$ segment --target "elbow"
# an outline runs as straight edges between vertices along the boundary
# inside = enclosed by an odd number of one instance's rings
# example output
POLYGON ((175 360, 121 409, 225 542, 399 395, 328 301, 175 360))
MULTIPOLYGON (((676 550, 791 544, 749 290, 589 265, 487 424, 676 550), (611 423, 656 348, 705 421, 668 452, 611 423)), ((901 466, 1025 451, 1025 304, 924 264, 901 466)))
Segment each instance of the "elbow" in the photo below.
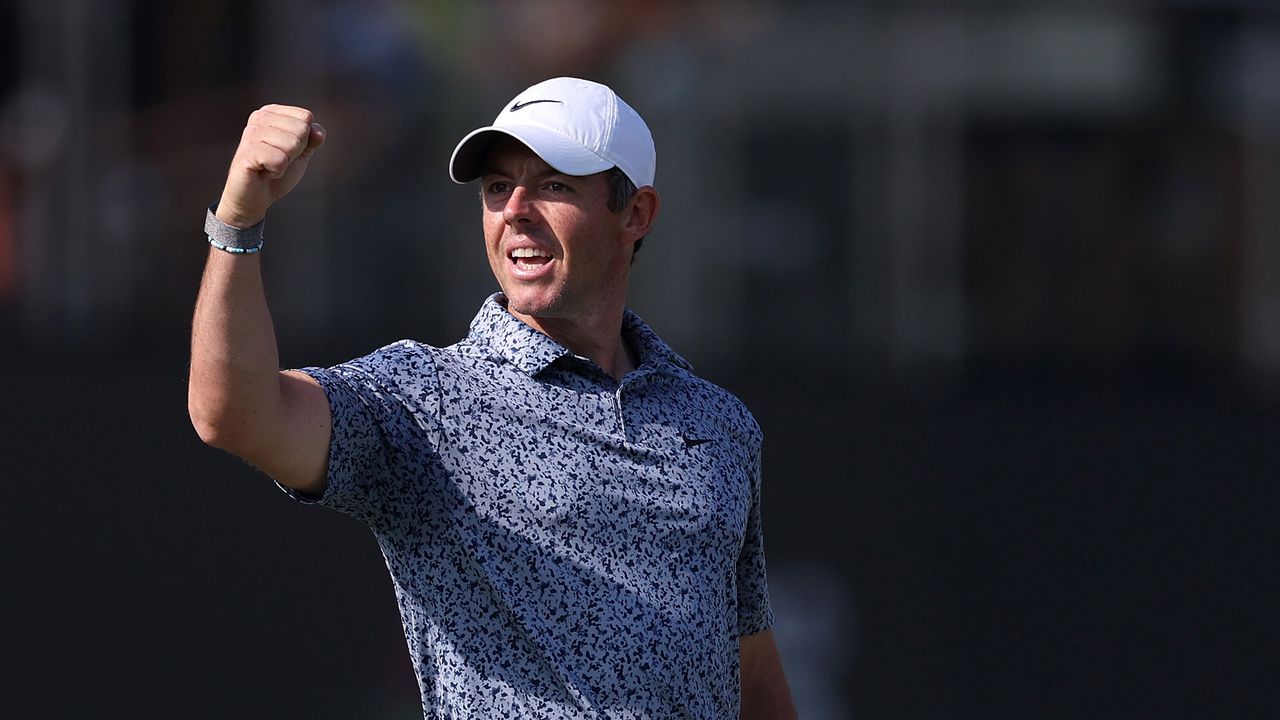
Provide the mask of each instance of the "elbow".
POLYGON ((236 421, 229 407, 215 398, 206 397, 196 392, 194 387, 188 396, 188 415, 196 434, 206 445, 234 453, 241 443, 237 438, 236 429, 244 423, 236 421))
POLYGON ((201 441, 210 446, 221 449, 227 449, 227 439, 226 424, 218 421, 215 414, 207 412, 201 405, 193 400, 188 401, 188 412, 192 425, 201 441))
POLYGON ((263 451, 273 435, 270 431, 274 426, 271 420, 280 416, 279 400, 256 393, 239 392, 225 383, 194 378, 189 381, 187 402, 189 419, 198 436, 205 444, 231 453, 247 460, 263 451))

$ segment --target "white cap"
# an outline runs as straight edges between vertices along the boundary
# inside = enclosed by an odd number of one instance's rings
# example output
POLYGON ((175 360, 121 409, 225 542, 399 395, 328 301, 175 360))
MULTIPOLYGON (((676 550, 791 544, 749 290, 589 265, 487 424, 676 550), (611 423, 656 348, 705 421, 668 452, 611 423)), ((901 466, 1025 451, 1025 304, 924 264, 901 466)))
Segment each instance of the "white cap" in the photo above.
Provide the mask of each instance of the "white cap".
POLYGON ((653 185, 656 164, 656 152, 650 131, 639 115, 607 86, 582 79, 561 77, 538 83, 521 92, 500 113, 491 125, 470 132, 456 147, 450 160, 450 176, 456 183, 465 183, 481 176, 488 149, 496 133, 506 134, 522 142, 553 168, 568 175, 581 176, 602 172, 616 166, 638 187, 653 185))

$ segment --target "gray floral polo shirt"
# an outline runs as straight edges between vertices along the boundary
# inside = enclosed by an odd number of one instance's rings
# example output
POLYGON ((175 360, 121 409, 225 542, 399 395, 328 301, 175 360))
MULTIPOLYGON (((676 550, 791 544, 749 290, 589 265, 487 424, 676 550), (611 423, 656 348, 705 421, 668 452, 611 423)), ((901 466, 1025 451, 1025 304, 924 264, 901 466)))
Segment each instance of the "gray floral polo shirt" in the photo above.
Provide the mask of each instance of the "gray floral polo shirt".
POLYGON ((628 310, 622 328, 641 364, 620 382, 509 314, 499 293, 484 303, 464 341, 443 349, 404 340, 332 369, 305 368, 324 388, 334 413, 327 490, 316 502, 359 518, 372 528, 390 570, 427 718, 737 718, 739 703, 738 638, 772 625, 763 557, 760 511, 760 428, 738 398, 691 373, 689 365, 628 310))

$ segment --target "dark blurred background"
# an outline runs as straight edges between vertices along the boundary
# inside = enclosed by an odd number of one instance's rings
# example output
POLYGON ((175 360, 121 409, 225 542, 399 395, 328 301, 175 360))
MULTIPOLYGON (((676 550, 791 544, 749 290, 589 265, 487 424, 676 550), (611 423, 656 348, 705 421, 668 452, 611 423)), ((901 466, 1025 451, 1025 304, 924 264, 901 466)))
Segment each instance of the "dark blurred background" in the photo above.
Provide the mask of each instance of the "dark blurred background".
POLYGON ((185 414, 188 321, 207 248, 201 230, 249 111, 269 101, 308 106, 330 132, 301 187, 271 213, 264 263, 285 365, 334 364, 405 336, 441 345, 456 341, 493 285, 481 249, 475 188, 452 185, 444 167, 454 144, 524 86, 556 74, 609 82, 648 119, 658 143, 663 216, 636 264, 631 305, 706 375, 746 399, 766 432, 765 525, 779 641, 803 718, 1268 717, 1279 707, 1275 514, 1280 502, 1280 5, 1272 0, 1005 2, 355 0, 185 3, 150 0, 5 0, 0 10, 0 480, 5 536, 3 717, 412 718, 420 714, 391 588, 372 536, 353 519, 295 505, 253 469, 198 442, 185 414))

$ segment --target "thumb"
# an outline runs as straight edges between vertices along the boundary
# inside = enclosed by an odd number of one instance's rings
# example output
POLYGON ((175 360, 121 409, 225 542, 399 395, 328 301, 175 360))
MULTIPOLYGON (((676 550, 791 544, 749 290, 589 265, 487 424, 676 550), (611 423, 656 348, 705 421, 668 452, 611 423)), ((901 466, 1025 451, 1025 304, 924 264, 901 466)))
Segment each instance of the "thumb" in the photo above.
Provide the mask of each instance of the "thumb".
POLYGON ((324 145, 327 136, 327 132, 321 124, 312 122, 306 146, 300 156, 302 158, 307 158, 317 150, 324 145))

